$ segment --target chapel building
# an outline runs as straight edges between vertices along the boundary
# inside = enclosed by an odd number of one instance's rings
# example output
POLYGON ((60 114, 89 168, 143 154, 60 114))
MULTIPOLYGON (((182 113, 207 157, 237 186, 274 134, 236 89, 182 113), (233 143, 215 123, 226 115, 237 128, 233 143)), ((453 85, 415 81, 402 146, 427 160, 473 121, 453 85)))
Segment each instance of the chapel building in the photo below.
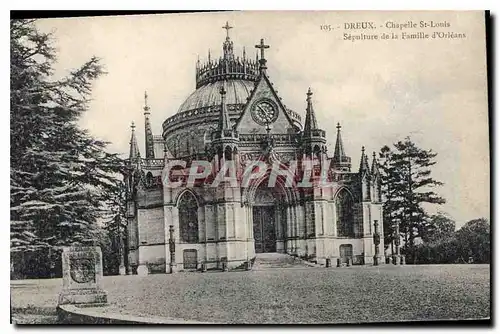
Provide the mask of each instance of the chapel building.
MULTIPOLYGON (((196 89, 180 106, 175 114, 164 121, 162 135, 153 135, 150 120, 150 107, 146 99, 144 108, 145 130, 145 157, 141 156, 133 125, 127 171, 125 178, 127 189, 127 225, 126 260, 127 274, 165 272, 206 268, 236 268, 252 261, 258 253, 279 252, 322 263, 330 258, 334 264, 339 258, 341 263, 373 264, 375 254, 384 254, 384 241, 374 242, 374 234, 383 236, 382 203, 378 165, 374 155, 370 166, 367 154, 361 149, 360 166, 353 167, 344 149, 340 123, 337 127, 335 148, 332 156, 327 151, 327 134, 318 123, 313 105, 312 89, 305 93, 305 121, 297 113, 287 108, 271 81, 265 56, 267 46, 261 39, 255 59, 248 57, 244 48, 240 56, 235 55, 229 33, 230 26, 226 23, 226 37, 222 47, 222 56, 217 59, 209 54, 206 63, 196 62, 196 89), (194 161, 210 161, 210 171, 189 186, 188 182, 194 161), (225 167, 229 161, 234 166, 237 186, 230 182, 215 182, 219 176, 226 176, 225 167), (256 172, 255 162, 265 165, 249 183, 243 185, 246 171, 256 172), (166 185, 165 179, 177 186, 166 185), (303 186, 309 179, 311 186, 303 186)), ((205 173, 197 167, 193 168, 200 175, 205 173)))

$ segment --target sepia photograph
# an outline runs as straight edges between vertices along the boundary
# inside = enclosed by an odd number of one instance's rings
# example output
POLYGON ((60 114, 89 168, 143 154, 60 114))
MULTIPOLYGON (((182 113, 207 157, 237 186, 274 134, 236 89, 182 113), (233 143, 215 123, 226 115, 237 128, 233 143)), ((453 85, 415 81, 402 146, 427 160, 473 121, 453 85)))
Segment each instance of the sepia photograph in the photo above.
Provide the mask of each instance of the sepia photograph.
POLYGON ((222 11, 210 12, 105 15, 10 19, 10 323, 17 325, 46 324, 189 324, 327 324, 434 324, 462 321, 477 325, 491 324, 490 136, 488 94, 488 11, 222 11))

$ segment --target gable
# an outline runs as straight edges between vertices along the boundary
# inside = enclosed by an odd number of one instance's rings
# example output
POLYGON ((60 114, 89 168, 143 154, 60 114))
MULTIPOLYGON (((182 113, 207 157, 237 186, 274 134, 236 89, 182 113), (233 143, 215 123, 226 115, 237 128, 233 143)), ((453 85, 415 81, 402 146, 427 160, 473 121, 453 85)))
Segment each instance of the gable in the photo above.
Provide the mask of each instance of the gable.
POLYGON ((271 129, 270 134, 280 134, 295 133, 296 131, 290 116, 286 113, 284 107, 272 86, 269 80, 265 75, 261 75, 256 83, 256 87, 252 92, 246 105, 240 117, 235 125, 235 129, 241 134, 267 134, 266 125, 261 121, 259 124, 259 119, 254 110, 263 102, 275 108, 277 114, 269 124, 271 129))

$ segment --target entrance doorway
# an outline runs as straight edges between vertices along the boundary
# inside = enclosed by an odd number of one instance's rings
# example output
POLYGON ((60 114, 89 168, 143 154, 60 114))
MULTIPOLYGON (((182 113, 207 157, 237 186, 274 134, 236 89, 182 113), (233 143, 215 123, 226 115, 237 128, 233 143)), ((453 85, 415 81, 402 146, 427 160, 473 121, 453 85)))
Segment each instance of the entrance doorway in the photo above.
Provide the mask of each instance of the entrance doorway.
POLYGON ((253 206, 253 231, 255 246, 255 252, 257 253, 276 252, 276 233, 275 210, 275 206, 253 206))

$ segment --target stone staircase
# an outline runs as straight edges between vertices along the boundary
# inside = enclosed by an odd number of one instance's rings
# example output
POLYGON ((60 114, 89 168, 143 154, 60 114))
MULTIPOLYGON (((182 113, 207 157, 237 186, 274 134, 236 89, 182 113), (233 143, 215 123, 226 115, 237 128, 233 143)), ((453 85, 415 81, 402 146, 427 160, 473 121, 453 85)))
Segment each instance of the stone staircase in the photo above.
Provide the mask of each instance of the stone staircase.
POLYGON ((306 262, 296 257, 287 254, 277 253, 257 253, 256 256, 255 261, 253 265, 253 270, 263 270, 281 268, 306 268, 311 266, 306 262))

